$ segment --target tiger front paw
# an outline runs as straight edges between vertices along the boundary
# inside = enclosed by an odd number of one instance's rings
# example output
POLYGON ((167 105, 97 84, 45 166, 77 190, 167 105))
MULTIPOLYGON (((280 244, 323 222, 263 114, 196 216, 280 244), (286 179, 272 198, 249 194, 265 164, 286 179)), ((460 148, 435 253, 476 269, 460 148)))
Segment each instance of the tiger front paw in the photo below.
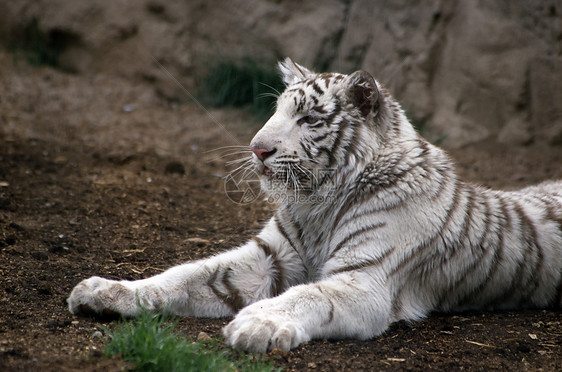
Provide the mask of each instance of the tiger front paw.
POLYGON ((134 304, 134 293, 120 283, 115 281, 94 276, 81 282, 75 286, 67 300, 69 311, 73 314, 87 314, 113 316, 120 315, 132 315, 127 313, 127 307, 122 304, 130 303, 134 304))
POLYGON ((244 309, 236 316, 234 320, 225 327, 223 331, 226 341, 231 347, 242 350, 253 352, 263 353, 276 348, 286 351, 296 347, 302 343, 310 340, 302 326, 297 322, 287 318, 279 313, 269 313, 260 307, 255 308, 255 304, 244 309))

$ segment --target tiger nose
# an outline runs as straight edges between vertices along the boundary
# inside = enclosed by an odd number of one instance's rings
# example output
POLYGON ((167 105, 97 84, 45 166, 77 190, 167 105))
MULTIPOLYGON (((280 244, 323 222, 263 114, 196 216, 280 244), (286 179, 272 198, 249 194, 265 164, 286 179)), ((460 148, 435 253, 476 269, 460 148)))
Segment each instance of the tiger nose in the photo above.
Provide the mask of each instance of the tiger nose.
POLYGON ((271 149, 262 148, 250 147, 251 151, 257 156, 259 160, 264 161, 270 156, 274 154, 277 150, 276 148, 271 149))

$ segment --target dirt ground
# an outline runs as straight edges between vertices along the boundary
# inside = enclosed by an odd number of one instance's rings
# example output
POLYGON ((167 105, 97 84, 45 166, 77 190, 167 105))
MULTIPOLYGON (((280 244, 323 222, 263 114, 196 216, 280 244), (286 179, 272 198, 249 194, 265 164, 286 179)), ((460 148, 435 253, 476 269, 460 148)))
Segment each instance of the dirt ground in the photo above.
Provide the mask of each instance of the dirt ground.
MULTIPOLYGON (((225 162, 213 148, 247 143, 258 127, 247 113, 231 110, 205 112, 192 103, 169 103, 160 98, 148 82, 125 80, 107 76, 81 76, 66 74, 44 67, 31 67, 6 52, 0 52, 0 371, 80 371, 121 370, 122 361, 100 357, 103 346, 102 327, 112 327, 108 320, 71 316, 64 301, 76 283, 94 274, 117 279, 136 279, 159 273, 169 266, 224 250, 251 237, 271 215, 272 206, 260 201, 241 206, 228 200, 224 191, 225 162)), ((267 355, 275 364, 290 370, 340 371, 345 370, 562 370, 562 312, 541 310, 531 312, 436 314, 417 324, 398 323, 382 336, 369 341, 312 341, 293 351, 267 355)), ((551 178, 562 178, 562 149, 534 144, 525 147, 507 148, 490 141, 451 151, 464 177, 488 186, 513 188, 551 178)), ((215 336, 229 319, 216 320, 185 318, 180 321, 179 331, 195 338, 201 330, 215 336)))

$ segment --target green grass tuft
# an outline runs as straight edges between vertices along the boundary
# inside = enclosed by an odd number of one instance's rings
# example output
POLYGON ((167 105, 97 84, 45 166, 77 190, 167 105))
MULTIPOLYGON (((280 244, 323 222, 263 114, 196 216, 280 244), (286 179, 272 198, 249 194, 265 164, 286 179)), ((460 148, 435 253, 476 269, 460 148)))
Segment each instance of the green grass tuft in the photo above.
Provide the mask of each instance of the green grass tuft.
POLYGON ((278 72, 272 68, 266 68, 256 61, 246 57, 237 61, 224 59, 212 64, 207 74, 199 82, 202 97, 207 102, 217 107, 240 107, 250 105, 253 113, 261 120, 266 119, 274 113, 277 96, 285 89, 278 72))
POLYGON ((259 372, 274 371, 273 367, 264 361, 252 359, 251 355, 242 354, 221 346, 214 340, 207 342, 192 342, 188 339, 179 336, 173 330, 178 323, 163 316, 144 311, 137 319, 120 321, 113 331, 106 331, 110 336, 105 348, 105 356, 112 356, 119 355, 125 360, 134 364, 133 370, 144 371, 245 371, 259 372))
POLYGON ((54 67, 58 67, 58 53, 52 46, 47 36, 41 32, 37 19, 35 17, 26 24, 22 37, 13 48, 16 52, 15 55, 22 56, 31 66, 40 66, 44 65, 54 67))

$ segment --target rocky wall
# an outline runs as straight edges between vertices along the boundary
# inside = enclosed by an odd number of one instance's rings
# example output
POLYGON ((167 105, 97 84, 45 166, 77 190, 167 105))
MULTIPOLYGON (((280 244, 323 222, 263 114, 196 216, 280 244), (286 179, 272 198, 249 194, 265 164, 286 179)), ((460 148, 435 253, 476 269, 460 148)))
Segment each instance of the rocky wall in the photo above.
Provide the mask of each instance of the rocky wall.
POLYGON ((439 0, 426 1, 310 0, 221 1, 217 0, 96 0, 84 1, 62 0, 19 0, 0 2, 0 41, 12 49, 28 36, 29 25, 34 23, 56 55, 58 66, 69 71, 86 74, 106 73, 148 80, 166 97, 185 100, 184 93, 171 80, 162 67, 190 89, 194 87, 197 74, 202 74, 211 59, 227 56, 234 57, 250 56, 271 63, 287 55, 315 69, 348 72, 361 68, 369 71, 389 88, 428 137, 454 147, 489 138, 506 143, 519 145, 538 141, 562 147, 562 0, 513 1, 439 0))

